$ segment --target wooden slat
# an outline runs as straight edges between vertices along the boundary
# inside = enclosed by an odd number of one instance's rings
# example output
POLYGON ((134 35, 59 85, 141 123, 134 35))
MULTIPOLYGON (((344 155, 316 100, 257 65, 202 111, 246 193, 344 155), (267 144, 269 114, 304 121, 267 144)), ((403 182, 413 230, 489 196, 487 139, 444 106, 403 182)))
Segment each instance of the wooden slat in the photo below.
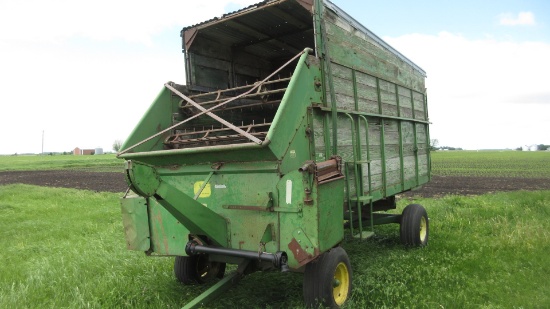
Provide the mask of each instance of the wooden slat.
POLYGON ((355 67, 362 71, 368 72, 392 82, 404 85, 417 91, 423 92, 425 87, 423 76, 392 53, 382 48, 375 42, 367 37, 360 37, 360 32, 356 31, 348 27, 342 27, 342 25, 347 23, 336 16, 332 16, 333 22, 327 17, 326 24, 326 28, 331 58, 336 62, 344 64, 350 67, 355 67))

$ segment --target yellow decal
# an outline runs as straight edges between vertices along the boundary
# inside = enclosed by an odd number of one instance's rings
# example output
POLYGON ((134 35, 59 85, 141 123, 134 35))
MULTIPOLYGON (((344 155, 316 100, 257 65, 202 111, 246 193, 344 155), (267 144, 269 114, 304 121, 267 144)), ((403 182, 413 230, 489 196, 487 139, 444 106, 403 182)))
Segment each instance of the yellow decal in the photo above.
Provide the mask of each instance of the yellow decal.
MULTIPOLYGON (((211 186, 208 182, 202 191, 199 196, 199 198, 209 197, 211 194, 211 186)), ((198 181, 194 183, 194 194, 196 195, 198 193, 204 182, 205 181, 198 181)))

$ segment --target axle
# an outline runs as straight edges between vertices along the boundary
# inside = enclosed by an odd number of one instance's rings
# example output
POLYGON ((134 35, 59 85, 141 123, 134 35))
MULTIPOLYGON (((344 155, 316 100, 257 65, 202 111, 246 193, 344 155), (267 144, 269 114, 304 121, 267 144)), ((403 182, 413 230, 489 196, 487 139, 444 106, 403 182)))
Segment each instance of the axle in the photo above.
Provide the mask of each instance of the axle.
POLYGON ((185 248, 186 253, 191 256, 192 255, 201 253, 208 254, 215 254, 241 258, 252 260, 257 260, 265 262, 271 262, 275 268, 279 268, 283 273, 289 270, 287 263, 287 255, 285 252, 279 251, 275 253, 259 252, 244 250, 240 250, 224 248, 205 246, 199 244, 194 241, 189 241, 185 248))

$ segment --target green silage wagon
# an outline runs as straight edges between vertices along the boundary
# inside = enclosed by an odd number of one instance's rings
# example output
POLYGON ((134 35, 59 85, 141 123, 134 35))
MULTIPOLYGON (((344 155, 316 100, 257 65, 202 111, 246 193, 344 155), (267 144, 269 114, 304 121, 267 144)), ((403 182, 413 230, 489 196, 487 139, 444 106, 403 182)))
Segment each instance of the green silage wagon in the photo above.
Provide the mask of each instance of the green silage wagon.
POLYGON ((186 67, 186 86, 168 82, 124 144, 118 157, 126 160, 126 178, 130 189, 121 201, 127 248, 153 255, 175 256, 174 270, 176 278, 184 284, 198 284, 220 280, 187 306, 193 307, 203 303, 250 272, 276 270, 304 273, 304 300, 308 306, 340 307, 351 294, 352 272, 347 254, 340 244, 347 233, 358 239, 370 238, 376 224, 399 223, 402 243, 409 246, 424 246, 428 240, 428 217, 422 205, 408 205, 401 214, 387 214, 387 210, 396 208, 396 195, 427 183, 430 177, 429 126, 424 71, 328 0, 270 0, 185 28, 180 32, 186 67), (225 276, 226 263, 238 264, 237 271, 225 276))

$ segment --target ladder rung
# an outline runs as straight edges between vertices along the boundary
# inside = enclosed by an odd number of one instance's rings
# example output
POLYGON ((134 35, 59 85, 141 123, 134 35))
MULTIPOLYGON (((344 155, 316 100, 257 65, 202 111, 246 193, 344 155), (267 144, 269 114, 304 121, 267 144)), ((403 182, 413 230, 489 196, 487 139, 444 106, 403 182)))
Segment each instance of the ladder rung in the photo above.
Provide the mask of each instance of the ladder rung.
POLYGON ((358 233, 353 236, 355 238, 362 239, 366 239, 371 237, 374 236, 375 233, 372 231, 363 231, 362 233, 358 233))
POLYGON ((353 196, 349 198, 351 201, 364 202, 370 202, 372 200, 372 196, 362 196, 356 197, 358 196, 353 196))
POLYGON ((371 163, 371 160, 363 160, 359 161, 355 161, 352 163, 359 164, 366 164, 364 163, 369 164, 371 163))

